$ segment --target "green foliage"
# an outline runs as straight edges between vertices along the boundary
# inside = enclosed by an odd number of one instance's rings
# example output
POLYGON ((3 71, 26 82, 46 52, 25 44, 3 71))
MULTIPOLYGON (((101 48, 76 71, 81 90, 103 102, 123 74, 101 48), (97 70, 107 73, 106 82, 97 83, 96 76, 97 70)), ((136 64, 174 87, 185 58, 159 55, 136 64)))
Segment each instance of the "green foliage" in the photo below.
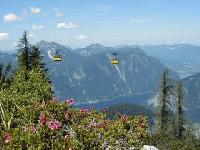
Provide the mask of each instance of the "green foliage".
POLYGON ((39 49, 37 47, 33 46, 31 47, 30 56, 30 60, 31 68, 38 67, 42 67, 42 61, 41 63, 42 58, 41 58, 39 49))
POLYGON ((160 149, 178 150, 199 150, 200 148, 200 139, 199 139, 194 136, 186 136, 185 138, 179 139, 173 136, 174 135, 166 134, 155 134, 151 136, 150 135, 147 141, 145 141, 146 144, 153 145, 159 148, 160 149))
POLYGON ((170 85, 169 73, 168 70, 165 70, 161 78, 161 82, 159 94, 158 99, 158 106, 156 114, 156 132, 161 133, 170 132, 168 126, 172 123, 171 116, 172 113, 170 109, 171 103, 171 98, 173 86, 170 85))
POLYGON ((0 88, 0 103, 1 113, 2 119, 1 117, 1 122, 6 130, 14 127, 18 125, 23 125, 25 121, 27 123, 32 120, 31 115, 31 110, 26 109, 31 107, 33 103, 38 102, 45 101, 49 100, 52 96, 52 90, 50 82, 46 75, 44 64, 42 64, 42 58, 39 51, 36 47, 30 47, 29 42, 27 38, 27 32, 25 31, 22 38, 19 41, 19 47, 20 47, 18 55, 18 60, 19 66, 12 75, 12 82, 8 82, 10 78, 8 78, 8 74, 10 70, 10 64, 4 70, 3 72, 3 68, 4 67, 0 66, 0 81, 1 85, 8 85, 5 83, 11 83, 5 88, 0 88))
POLYGON ((200 149, 200 140, 197 136, 196 138, 195 132, 193 128, 190 123, 187 122, 184 115, 184 93, 185 95, 183 84, 182 82, 178 82, 175 92, 173 92, 174 88, 170 85, 170 81, 169 76, 167 71, 166 70, 163 74, 161 81, 161 84, 159 96, 159 104, 157 116, 157 126, 154 127, 157 128, 157 132, 150 135, 147 139, 146 144, 153 145, 159 148, 160 149, 166 149, 175 150, 179 149, 184 150, 195 150, 200 149), (176 109, 177 109, 175 114, 169 109, 171 105, 172 99, 172 94, 176 93, 176 98, 177 102, 176 109))
POLYGON ((30 46, 29 43, 27 36, 28 36, 27 32, 25 31, 22 37, 19 41, 19 48, 18 57, 19 67, 15 70, 14 75, 14 79, 13 83, 10 88, 9 91, 12 96, 13 100, 18 105, 25 107, 28 105, 30 105, 35 101, 47 101, 52 95, 52 91, 50 82, 46 74, 45 64, 42 63, 42 58, 40 54, 40 52, 37 47, 33 46, 30 46))
POLYGON ((21 104, 19 105, 26 106, 28 102, 32 102, 30 100, 32 99, 34 99, 34 101, 40 101, 44 100, 44 101, 48 100, 51 96, 51 86, 48 81, 48 80, 44 78, 43 70, 40 68, 35 68, 28 72, 28 80, 25 80, 25 69, 21 69, 21 70, 16 72, 15 75, 15 79, 13 83, 10 88, 10 90, 13 96, 14 96, 13 98, 21 104), (29 100, 27 99, 31 99, 29 100))
POLYGON ((115 116, 117 111, 118 112, 121 114, 126 114, 132 116, 139 115, 137 114, 142 114, 149 117, 148 118, 149 125, 153 125, 153 115, 154 115, 152 111, 152 110, 149 109, 143 106, 129 103, 118 103, 120 104, 113 105, 108 108, 109 116, 110 119, 113 119, 115 116))
POLYGON ((109 146, 110 148, 114 150, 118 148, 128 148, 133 146, 138 149, 142 147, 147 136, 147 117, 141 116, 134 116, 130 117, 126 116, 122 116, 114 120, 107 119, 106 114, 98 112, 94 110, 80 109, 75 109, 70 106, 64 102, 59 102, 55 98, 45 103, 35 102, 30 107, 26 106, 23 110, 26 114, 26 118, 19 116, 13 120, 20 120, 20 124, 17 124, 8 129, 2 128, 1 136, 3 140, 0 142, 0 146, 4 149, 19 149, 23 148, 32 149, 67 149, 71 148, 76 149, 103 149, 109 146), (11 138, 5 138, 5 134, 10 134, 11 138))
POLYGON ((4 66, 1 62, 0 64, 0 89, 4 88, 2 89, 4 89, 9 87, 12 81, 12 78, 10 74, 11 73, 11 69, 12 65, 9 63, 4 69, 4 66))
POLYGON ((178 82, 177 89, 177 112, 176 116, 177 118, 176 117, 177 132, 176 130, 178 138, 182 138, 184 135, 183 136, 185 129, 184 125, 185 126, 186 125, 185 121, 184 112, 184 93, 185 95, 184 87, 182 82, 178 82))
POLYGON ((19 40, 18 45, 19 48, 18 53, 18 61, 19 67, 25 68, 27 70, 31 69, 30 68, 30 58, 29 60, 30 52, 30 47, 28 39, 28 33, 25 31, 22 36, 19 40))

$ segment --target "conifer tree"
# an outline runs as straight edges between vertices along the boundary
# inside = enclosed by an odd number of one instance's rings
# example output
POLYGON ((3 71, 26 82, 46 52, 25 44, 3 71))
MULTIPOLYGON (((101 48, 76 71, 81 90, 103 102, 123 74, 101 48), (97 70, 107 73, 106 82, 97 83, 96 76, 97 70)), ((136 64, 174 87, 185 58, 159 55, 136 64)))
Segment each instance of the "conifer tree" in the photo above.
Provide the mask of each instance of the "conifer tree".
POLYGON ((45 72, 45 68, 43 63, 42 62, 42 57, 41 57, 39 49, 37 47, 29 45, 29 42, 27 38, 27 32, 25 31, 22 38, 19 41, 20 48, 18 56, 19 67, 16 69, 14 75, 15 75, 15 79, 10 89, 11 89, 12 92, 15 98, 20 104, 25 106, 30 104, 35 101, 49 100, 52 95, 51 83, 47 77, 47 72, 45 72))
POLYGON ((177 87, 177 124, 176 122, 177 126, 177 135, 179 139, 183 137, 184 129, 185 131, 184 124, 185 126, 184 111, 184 97, 185 93, 183 84, 180 80, 180 82, 178 82, 177 87))
POLYGON ((30 56, 30 47, 28 39, 28 34, 25 30, 22 36, 19 40, 18 47, 19 47, 18 54, 18 62, 20 69, 25 69, 24 76, 26 81, 28 78, 27 74, 30 69, 29 54, 30 56))
POLYGON ((19 48, 18 59, 19 65, 25 67, 27 71, 29 68, 29 60, 30 48, 28 38, 28 34, 25 30, 23 34, 23 35, 19 40, 18 46, 19 48))
POLYGON ((169 73, 168 70, 165 70, 162 75, 161 79, 161 83, 159 91, 158 102, 158 108, 156 116, 157 120, 157 126, 156 126, 158 133, 164 134, 167 133, 168 129, 168 126, 170 122, 170 117, 171 113, 170 108, 171 102, 171 98, 173 86, 170 85, 169 73))

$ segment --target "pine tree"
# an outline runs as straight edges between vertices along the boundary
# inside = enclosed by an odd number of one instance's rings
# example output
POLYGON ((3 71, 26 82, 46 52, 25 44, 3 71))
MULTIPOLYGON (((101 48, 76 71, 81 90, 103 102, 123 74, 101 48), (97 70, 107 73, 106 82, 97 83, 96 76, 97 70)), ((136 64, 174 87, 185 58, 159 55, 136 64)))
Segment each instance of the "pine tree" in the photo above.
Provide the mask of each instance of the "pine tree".
POLYGON ((18 56, 19 67, 16 69, 14 75, 15 75, 15 79, 10 89, 15 97, 15 99, 25 106, 30 104, 34 101, 50 100, 49 99, 52 94, 51 83, 49 79, 47 77, 47 73, 44 65, 46 65, 42 63, 42 57, 41 57, 39 49, 37 47, 29 45, 29 42, 27 38, 27 32, 25 31, 22 38, 20 38, 19 46, 20 48, 18 56))
POLYGON ((21 68, 25 68, 26 72, 25 70, 25 77, 26 81, 28 77, 27 76, 27 71, 31 70, 30 69, 29 54, 30 56, 30 47, 28 39, 28 33, 25 31, 23 34, 22 38, 19 39, 18 48, 19 46, 18 55, 18 59, 19 67, 21 68))
POLYGON ((167 133, 169 124, 171 119, 170 120, 171 113, 170 108, 171 102, 171 98, 173 86, 170 85, 169 73, 168 70, 165 70, 162 75, 161 79, 161 83, 159 93, 158 99, 159 101, 157 113, 156 119, 157 117, 157 129, 158 133, 164 134, 167 133))
POLYGON ((185 131, 184 124, 185 126, 184 111, 184 97, 185 93, 183 84, 180 80, 180 82, 178 82, 177 89, 177 124, 176 122, 177 126, 177 135, 179 139, 183 137, 184 129, 185 131))

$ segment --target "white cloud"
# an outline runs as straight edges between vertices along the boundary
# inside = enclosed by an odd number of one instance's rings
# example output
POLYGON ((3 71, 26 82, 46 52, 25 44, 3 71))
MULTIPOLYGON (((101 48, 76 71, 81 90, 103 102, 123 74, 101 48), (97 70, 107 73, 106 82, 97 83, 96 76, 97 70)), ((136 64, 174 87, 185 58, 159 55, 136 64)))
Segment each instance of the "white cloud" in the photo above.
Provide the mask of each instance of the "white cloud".
POLYGON ((152 20, 148 18, 141 18, 137 19, 131 19, 130 22, 133 23, 143 23, 152 22, 152 20))
POLYGON ((81 35, 75 36, 76 39, 81 40, 88 40, 89 39, 88 36, 80 34, 81 35))
POLYGON ((32 14, 37 14, 41 13, 42 10, 39 8, 31 7, 30 10, 32 14))
POLYGON ((16 14, 12 13, 8 13, 10 14, 6 14, 4 17, 4 21, 7 22, 12 22, 18 20, 19 20, 19 18, 16 14))
POLYGON ((70 23, 66 23, 62 22, 64 23, 59 23, 57 24, 57 28, 70 29, 77 28, 79 26, 76 24, 70 23))
POLYGON ((32 27, 33 30, 40 30, 44 28, 44 26, 43 25, 39 25, 33 24, 32 27))
POLYGON ((55 14, 56 17, 60 17, 64 16, 63 12, 61 12, 58 8, 54 8, 55 14))
POLYGON ((9 33, 1 32, 0 33, 0 40, 2 40, 8 37, 9 35, 9 33))

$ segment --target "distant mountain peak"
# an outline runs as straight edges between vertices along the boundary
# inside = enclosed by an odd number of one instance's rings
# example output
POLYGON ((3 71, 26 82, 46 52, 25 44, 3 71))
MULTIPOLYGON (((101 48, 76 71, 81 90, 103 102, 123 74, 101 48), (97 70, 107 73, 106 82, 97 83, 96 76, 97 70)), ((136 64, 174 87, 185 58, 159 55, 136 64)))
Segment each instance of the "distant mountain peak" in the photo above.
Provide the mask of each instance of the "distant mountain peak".
POLYGON ((129 44, 122 44, 120 45, 116 45, 115 48, 139 48, 140 46, 139 45, 129 44))
POLYGON ((50 42, 43 40, 42 40, 38 42, 37 41, 36 45, 47 44, 50 42))
POLYGON ((52 49, 72 49, 70 47, 64 46, 58 43, 54 42, 50 42, 43 40, 39 41, 41 42, 36 43, 36 46, 41 47, 39 48, 44 47, 52 49))
POLYGON ((87 48, 104 48, 104 46, 98 43, 93 43, 95 44, 92 44, 86 47, 87 48))

